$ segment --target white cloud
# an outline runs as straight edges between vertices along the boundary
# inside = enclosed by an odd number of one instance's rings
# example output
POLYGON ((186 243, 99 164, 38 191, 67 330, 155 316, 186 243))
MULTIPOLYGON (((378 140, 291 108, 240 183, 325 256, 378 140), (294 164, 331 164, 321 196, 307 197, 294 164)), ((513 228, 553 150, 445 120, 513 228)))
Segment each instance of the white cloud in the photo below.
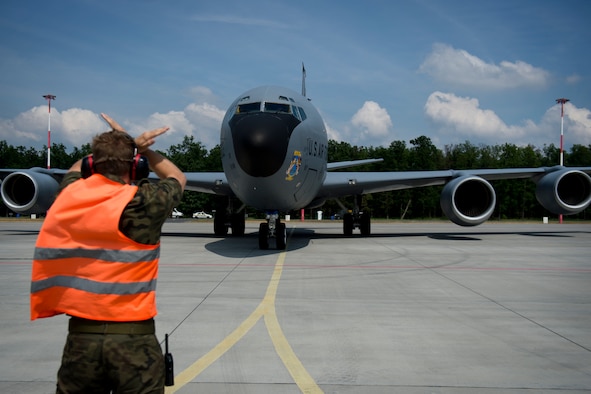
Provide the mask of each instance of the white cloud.
POLYGON ((136 124, 130 127, 130 134, 136 135, 144 131, 166 126, 170 127, 170 131, 158 138, 158 142, 157 149, 165 149, 173 145, 181 144, 184 136, 193 136, 196 141, 201 142, 206 148, 210 149, 219 143, 219 136, 221 124, 225 111, 213 105, 206 103, 199 104, 191 103, 182 111, 170 111, 166 113, 154 113, 144 122, 140 124, 136 124))
MULTIPOLYGON (((225 111, 213 105, 206 103, 199 104, 194 103, 187 105, 183 111, 172 111, 165 113, 154 113, 148 116, 144 121, 132 122, 121 119, 116 119, 131 135, 136 136, 144 131, 166 126, 170 127, 169 131, 157 139, 155 148, 165 150, 171 146, 182 143, 184 135, 194 136, 195 140, 200 142, 209 150, 219 143, 220 127, 225 111)), ((72 108, 62 111, 52 108, 51 115, 51 143, 63 144, 69 149, 89 143, 96 134, 106 131, 109 127, 98 114, 86 109, 72 108)), ((12 119, 0 119, 0 140, 6 140, 10 145, 40 148, 47 143, 48 114, 46 106, 38 106, 20 114, 12 119)))
MULTIPOLYGON (((94 136, 110 128, 103 119, 97 114, 89 110, 76 108, 72 108, 56 114, 56 130, 60 131, 60 138, 71 143, 75 146, 80 146, 91 141, 94 136)), ((54 117, 52 112, 52 126, 54 117)))
MULTIPOLYGON (((425 105, 425 113, 440 133, 456 136, 458 141, 467 140, 477 143, 497 144, 507 142, 522 145, 532 144, 540 148, 545 144, 555 143, 556 147, 559 143, 560 127, 560 106, 554 105, 549 108, 538 123, 527 118, 521 125, 508 125, 492 110, 480 108, 478 99, 466 97, 459 97, 451 93, 434 92, 429 97, 425 105)), ((591 145, 591 111, 585 108, 578 108, 568 102, 565 106, 564 128, 565 140, 565 148, 574 144, 591 145)))
POLYGON ((363 105, 352 117, 349 122, 336 122, 336 125, 325 120, 328 118, 324 116, 327 135, 329 140, 334 140, 338 142, 346 142, 353 145, 366 146, 375 146, 386 145, 390 143, 392 139, 392 120, 386 109, 381 107, 377 102, 371 101, 366 101, 363 105))
POLYGON ((531 87, 537 88, 546 86, 550 76, 548 72, 522 61, 511 62, 503 61, 499 64, 488 63, 464 50, 456 49, 446 44, 435 44, 432 51, 418 70, 427 74, 440 81, 454 85, 498 90, 531 87))
POLYGON ((371 136, 377 136, 379 137, 388 135, 389 131, 392 126, 392 122, 387 110, 383 108, 377 103, 373 101, 366 101, 362 107, 356 113, 351 119, 351 123, 355 126, 361 129, 364 134, 371 136))
POLYGON ((459 97, 451 93, 433 92, 429 97, 425 105, 425 112, 428 118, 438 127, 443 131, 462 135, 467 137, 475 136, 487 139, 495 139, 512 140, 524 136, 526 132, 535 126, 529 122, 526 126, 519 127, 507 125, 494 111, 480 108, 479 102, 476 98, 459 97))
MULTIPOLYGON (((591 145, 591 110, 584 108, 578 108, 571 103, 566 103, 564 107, 564 139, 565 146, 569 146, 573 144, 591 145)), ((560 105, 555 105, 545 113, 544 121, 548 117, 547 123, 552 126, 549 129, 553 135, 559 136, 560 118, 560 105)))
POLYGON ((39 107, 35 107, 27 111, 22 113, 13 119, 2 119, 0 122, 0 139, 8 141, 12 145, 17 146, 21 145, 25 146, 29 146, 33 143, 47 140, 47 108, 39 107), (43 113, 44 123, 41 123, 41 113, 43 113))
POLYGON ((220 135, 220 129, 222 121, 226 111, 208 103, 201 104, 192 104, 186 107, 185 110, 186 115, 191 124, 195 125, 194 134, 196 140, 200 141, 207 146, 212 147, 219 143, 220 135))
MULTIPOLYGON (((51 110, 51 144, 63 144, 67 146, 78 146, 90 142, 93 136, 109 128, 99 115, 88 110, 73 108, 60 112, 56 107, 51 110)), ((6 140, 12 145, 34 146, 38 148, 47 144, 48 114, 46 106, 38 106, 18 115, 14 119, 6 120, 0 120, 0 139, 6 140)))
POLYGON ((198 103, 205 102, 210 102, 215 101, 216 97, 210 89, 206 87, 202 86, 194 86, 189 89, 189 93, 193 100, 198 103))
POLYGON ((327 132, 327 136, 329 140, 334 140, 338 142, 344 141, 343 140, 341 136, 341 133, 337 130, 331 127, 325 122, 325 128, 327 132))

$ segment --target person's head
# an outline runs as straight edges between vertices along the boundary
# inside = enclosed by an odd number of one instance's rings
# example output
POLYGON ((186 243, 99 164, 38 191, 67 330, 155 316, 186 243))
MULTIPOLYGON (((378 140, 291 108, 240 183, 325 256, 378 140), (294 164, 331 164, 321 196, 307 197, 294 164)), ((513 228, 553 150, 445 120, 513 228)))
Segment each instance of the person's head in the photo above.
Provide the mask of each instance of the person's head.
POLYGON ((112 130, 98 135, 93 139, 91 148, 92 148, 94 167, 96 172, 104 175, 109 174, 124 177, 129 175, 131 166, 133 165, 135 155, 137 154, 137 147, 132 137, 126 133, 112 130))

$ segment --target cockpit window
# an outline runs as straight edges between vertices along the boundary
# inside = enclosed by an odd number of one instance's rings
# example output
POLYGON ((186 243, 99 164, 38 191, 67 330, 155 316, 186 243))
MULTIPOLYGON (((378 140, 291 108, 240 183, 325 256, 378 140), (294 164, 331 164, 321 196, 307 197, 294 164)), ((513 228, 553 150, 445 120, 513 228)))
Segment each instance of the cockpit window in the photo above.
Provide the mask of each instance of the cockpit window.
POLYGON ((265 102, 264 107, 264 112, 283 113, 291 114, 291 106, 288 104, 282 104, 269 102, 265 102))
POLYGON ((301 120, 303 121, 307 119, 307 116, 303 108, 299 107, 296 108, 299 110, 301 120))
POLYGON ((261 103, 259 102, 254 102, 256 103, 252 103, 242 104, 238 105, 236 111, 237 114, 241 114, 255 112, 260 112, 261 103))

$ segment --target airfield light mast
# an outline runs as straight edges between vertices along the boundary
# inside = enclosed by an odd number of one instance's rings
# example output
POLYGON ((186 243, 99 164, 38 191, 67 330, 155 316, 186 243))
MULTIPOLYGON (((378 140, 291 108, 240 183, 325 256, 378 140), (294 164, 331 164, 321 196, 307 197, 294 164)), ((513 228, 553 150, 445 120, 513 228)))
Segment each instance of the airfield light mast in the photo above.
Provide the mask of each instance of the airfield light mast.
POLYGON ((47 169, 50 169, 50 163, 51 131, 51 126, 50 128, 51 122, 51 100, 55 100, 56 96, 54 95, 49 94, 42 96, 47 100, 48 104, 48 134, 47 155, 47 169))
MULTIPOLYGON (((564 164, 563 143, 564 135, 563 129, 564 127, 564 104, 571 100, 564 98, 558 98, 560 99, 556 99, 556 103, 562 104, 561 105, 561 121, 560 142, 560 166, 563 166, 564 164)), ((563 216, 561 213, 559 216, 559 223, 563 224, 563 216)))
POLYGON ((560 99, 556 99, 556 103, 562 104, 561 105, 561 123, 560 144, 560 165, 562 166, 564 165, 563 154, 563 140, 564 132, 563 134, 564 120, 564 104, 571 100, 564 98, 558 98, 560 99))

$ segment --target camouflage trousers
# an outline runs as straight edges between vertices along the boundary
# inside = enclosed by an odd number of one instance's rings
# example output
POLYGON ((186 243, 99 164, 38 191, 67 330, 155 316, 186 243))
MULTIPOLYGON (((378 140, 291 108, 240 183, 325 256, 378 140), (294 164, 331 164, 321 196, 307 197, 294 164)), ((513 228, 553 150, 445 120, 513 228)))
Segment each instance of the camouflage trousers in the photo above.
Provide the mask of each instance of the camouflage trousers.
POLYGON ((62 363, 58 373, 57 394, 75 393, 96 394, 132 394, 164 393, 165 371, 163 354, 155 334, 142 335, 138 334, 96 334, 69 332, 62 358, 62 363))

